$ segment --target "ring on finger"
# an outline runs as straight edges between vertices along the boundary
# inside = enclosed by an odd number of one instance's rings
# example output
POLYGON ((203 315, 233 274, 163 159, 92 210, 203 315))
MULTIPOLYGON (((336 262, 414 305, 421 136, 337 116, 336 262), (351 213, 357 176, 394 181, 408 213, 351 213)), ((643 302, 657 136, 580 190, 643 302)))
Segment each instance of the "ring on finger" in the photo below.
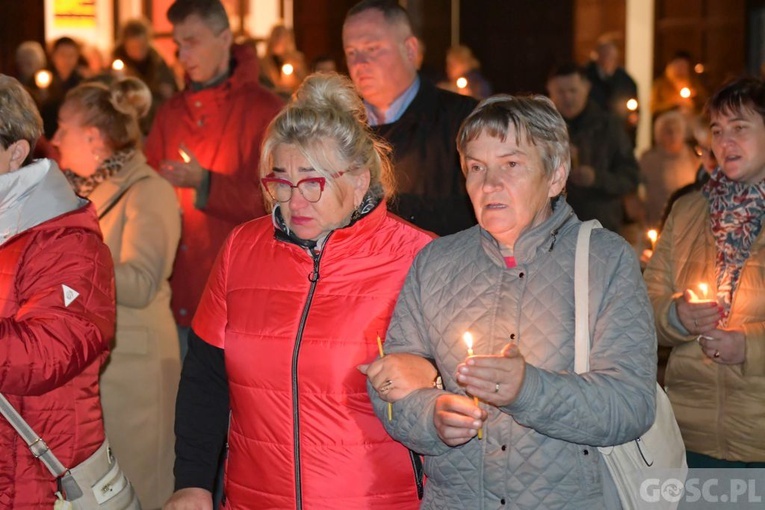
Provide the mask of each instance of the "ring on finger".
POLYGON ((495 383, 495 386, 494 393, 498 393, 500 388, 500 383, 496 382, 498 383, 495 383))

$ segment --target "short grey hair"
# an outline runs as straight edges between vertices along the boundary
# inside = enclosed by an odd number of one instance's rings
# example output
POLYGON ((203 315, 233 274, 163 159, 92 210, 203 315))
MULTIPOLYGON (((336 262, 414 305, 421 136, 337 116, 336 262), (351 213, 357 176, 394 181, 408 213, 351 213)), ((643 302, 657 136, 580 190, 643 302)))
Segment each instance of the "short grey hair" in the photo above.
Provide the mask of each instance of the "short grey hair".
POLYGON ((354 16, 372 10, 376 10, 382 13, 387 23, 392 26, 404 26, 408 31, 413 33, 412 22, 407 10, 400 5, 396 0, 361 0, 347 11, 345 21, 354 16))
MULTIPOLYGON (((374 135, 368 126, 366 110, 350 79, 335 73, 316 73, 307 77, 281 112, 271 122, 264 138, 260 162, 260 176, 264 177, 272 173, 274 152, 279 145, 294 145, 318 173, 326 178, 329 186, 334 182, 333 173, 344 170, 354 171, 367 168, 370 173, 370 191, 379 198, 391 198, 394 191, 394 182, 392 166, 389 159, 390 148, 386 143, 374 135), (342 161, 346 168, 331 168, 331 154, 342 161)), ((271 198, 264 194, 269 203, 271 198)))
POLYGON ((18 80, 9 76, 0 74, 0 144, 4 149, 8 149, 10 145, 20 140, 26 140, 30 147, 30 152, 23 164, 27 164, 31 161, 34 148, 43 131, 43 125, 41 117, 34 100, 18 80))
POLYGON ((47 60, 45 51, 41 44, 37 41, 28 40, 21 43, 16 50, 16 60, 17 62, 25 58, 29 58, 33 59, 36 65, 35 66, 38 70, 43 68, 47 65, 47 60))
POLYGON ((564 164, 567 177, 570 170, 570 145, 566 123, 549 98, 541 95, 515 96, 500 94, 483 100, 465 120, 461 126, 457 136, 457 148, 460 154, 463 172, 465 172, 464 154, 468 142, 476 140, 483 132, 505 142, 510 131, 510 127, 514 128, 517 144, 523 139, 529 144, 538 147, 542 158, 545 173, 550 178, 558 167, 564 164))

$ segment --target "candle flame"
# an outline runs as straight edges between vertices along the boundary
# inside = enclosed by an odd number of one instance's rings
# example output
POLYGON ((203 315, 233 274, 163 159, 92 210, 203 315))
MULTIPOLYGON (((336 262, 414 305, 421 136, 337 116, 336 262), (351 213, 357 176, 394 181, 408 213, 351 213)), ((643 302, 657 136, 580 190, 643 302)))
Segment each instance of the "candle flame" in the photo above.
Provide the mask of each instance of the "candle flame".
POLYGON ((189 155, 182 149, 179 148, 178 150, 179 154, 185 163, 189 163, 191 159, 189 155))
POLYGON ((700 289, 702 299, 706 299, 707 298, 708 290, 708 284, 704 282, 702 282, 698 284, 699 291, 700 289))
POLYGON ((680 96, 687 99, 687 98, 691 97, 691 90, 687 87, 683 87, 680 91, 680 96))
POLYGON ((466 88, 468 84, 468 80, 464 77, 460 77, 456 80, 456 84, 459 89, 464 89, 466 88))
POLYGON ((294 68, 292 64, 286 63, 281 67, 282 73, 286 76, 290 76, 294 72, 294 68))
POLYGON ((47 89, 51 83, 52 79, 52 73, 47 70, 39 70, 35 75, 35 82, 36 86, 40 89, 47 89))
POLYGON ((124 62, 120 59, 115 59, 112 64, 111 68, 115 71, 120 71, 124 70, 125 66, 124 62))
POLYGON ((652 243, 655 243, 658 237, 658 235, 657 230, 653 229, 649 229, 647 233, 647 236, 652 243))
POLYGON ((469 351, 472 351, 473 343, 473 338, 472 334, 468 331, 463 334, 463 339, 469 351))
POLYGON ((629 111, 636 111, 638 107, 638 102, 636 99, 632 98, 626 102, 626 106, 629 111))

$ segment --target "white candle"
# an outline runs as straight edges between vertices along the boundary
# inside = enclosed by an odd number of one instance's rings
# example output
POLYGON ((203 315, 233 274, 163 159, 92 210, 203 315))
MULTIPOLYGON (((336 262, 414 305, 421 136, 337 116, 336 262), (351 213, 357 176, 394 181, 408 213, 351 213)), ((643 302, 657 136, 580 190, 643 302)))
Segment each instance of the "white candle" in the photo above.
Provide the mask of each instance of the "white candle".
POLYGON ((658 235, 657 231, 654 229, 652 229, 647 232, 647 236, 649 239, 651 243, 651 248, 652 252, 654 250, 656 241, 657 241, 658 235))
POLYGON ((189 155, 182 149, 179 148, 178 150, 179 154, 185 163, 189 163, 191 159, 189 155))
MULTIPOLYGON (((463 335, 463 340, 467 346, 467 350, 468 356, 474 356, 473 345, 473 338, 472 334, 467 330, 463 335)), ((478 429, 477 437, 480 441, 483 436, 482 432, 482 428, 478 429)), ((479 402, 478 398, 473 396, 474 403, 478 408, 479 402)))

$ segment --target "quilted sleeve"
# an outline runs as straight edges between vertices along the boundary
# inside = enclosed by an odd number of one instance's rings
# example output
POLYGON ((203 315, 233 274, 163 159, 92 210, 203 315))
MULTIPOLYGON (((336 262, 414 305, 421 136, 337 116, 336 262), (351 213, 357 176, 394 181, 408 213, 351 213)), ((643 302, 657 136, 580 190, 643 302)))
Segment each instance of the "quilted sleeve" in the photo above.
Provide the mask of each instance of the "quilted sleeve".
MULTIPOLYGON (((368 382, 368 390, 375 412, 391 437, 418 453, 426 455, 440 455, 451 448, 441 441, 437 434, 433 421, 434 408, 437 397, 445 392, 435 389, 423 389, 412 392, 407 397, 396 402, 393 406, 393 420, 387 421, 387 404, 378 397, 374 389, 368 382)), ((425 330, 422 314, 418 268, 418 262, 422 258, 418 256, 408 274, 398 299, 386 337, 385 348, 387 353, 404 352, 418 355, 430 359, 434 358, 425 330)))
POLYGON ((16 283, 20 306, 14 315, 0 319, 0 392, 16 395, 33 396, 44 394, 62 386, 79 374, 107 350, 109 342, 114 335, 115 317, 114 277, 111 254, 96 232, 71 228, 37 234, 30 240, 27 250, 20 260, 16 283))
MULTIPOLYGON (((673 279, 673 251, 676 223, 676 214, 670 213, 652 256, 644 273, 644 278, 647 286, 648 294, 652 303, 655 316, 655 323, 659 344, 669 346, 674 346, 695 340, 695 336, 690 334, 681 324, 678 317, 674 300, 682 293, 674 292, 673 279)), ((676 207, 673 211, 677 211, 676 207)))
MULTIPOLYGON (((579 375, 569 372, 553 372, 528 365, 521 392, 515 401, 501 410, 512 415, 515 420, 548 436, 574 443, 596 446, 616 445, 635 439, 649 428, 654 421, 656 377, 656 337, 650 305, 639 267, 631 248, 623 242, 606 244, 593 242, 590 260, 590 327, 592 343, 589 372, 579 375)), ((606 232, 593 233, 593 241, 598 237, 614 235, 606 232)))

